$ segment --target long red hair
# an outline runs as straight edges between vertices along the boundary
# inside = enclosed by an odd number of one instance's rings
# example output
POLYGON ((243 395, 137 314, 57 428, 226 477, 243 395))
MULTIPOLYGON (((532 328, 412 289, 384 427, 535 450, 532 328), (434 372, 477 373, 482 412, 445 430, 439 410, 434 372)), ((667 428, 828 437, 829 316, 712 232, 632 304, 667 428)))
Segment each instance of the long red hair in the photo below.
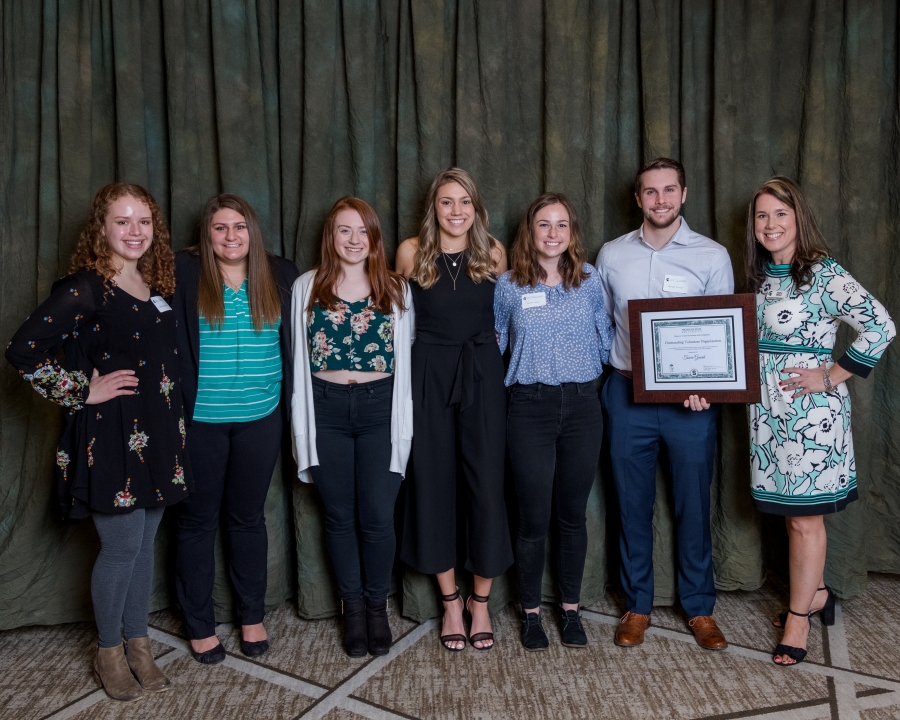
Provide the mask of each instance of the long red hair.
POLYGON ((344 196, 333 205, 327 217, 322 237, 320 262, 316 267, 316 275, 311 291, 308 310, 312 311, 314 304, 328 310, 334 310, 338 301, 334 291, 342 273, 341 262, 334 245, 334 234, 337 215, 344 210, 354 210, 358 212, 366 229, 370 251, 366 260, 366 269, 371 289, 371 305, 384 315, 392 314, 393 306, 402 311, 406 310, 404 301, 405 281, 400 275, 388 269, 379 219, 373 208, 366 202, 356 197, 344 196))

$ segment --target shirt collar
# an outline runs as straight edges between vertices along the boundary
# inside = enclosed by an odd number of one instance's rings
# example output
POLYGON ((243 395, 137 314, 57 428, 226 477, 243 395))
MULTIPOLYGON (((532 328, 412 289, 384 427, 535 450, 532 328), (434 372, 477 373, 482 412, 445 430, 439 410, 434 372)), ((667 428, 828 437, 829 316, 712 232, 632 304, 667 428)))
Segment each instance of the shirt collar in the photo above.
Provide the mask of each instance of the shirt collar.
MULTIPOLYGON (((691 231, 684 217, 680 216, 681 221, 680 226, 669 242, 685 246, 692 244, 691 231)), ((637 230, 635 239, 644 242, 643 233, 643 222, 637 230)))

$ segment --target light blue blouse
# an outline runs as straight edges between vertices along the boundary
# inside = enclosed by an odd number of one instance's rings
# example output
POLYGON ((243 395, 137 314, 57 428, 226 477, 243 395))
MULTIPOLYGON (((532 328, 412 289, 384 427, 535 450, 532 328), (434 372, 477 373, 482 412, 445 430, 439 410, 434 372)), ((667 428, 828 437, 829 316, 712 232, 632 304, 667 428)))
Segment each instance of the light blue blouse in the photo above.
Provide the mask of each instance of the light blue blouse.
POLYGON ((504 274, 497 280, 494 298, 495 328, 498 333, 501 353, 511 344, 511 358, 505 385, 539 383, 554 385, 569 382, 589 382, 602 373, 602 364, 608 362, 614 332, 606 307, 606 300, 599 274, 593 266, 584 263, 583 268, 589 275, 578 288, 565 289, 562 283, 550 288, 541 282, 535 287, 518 285, 510 280, 510 271, 504 274))

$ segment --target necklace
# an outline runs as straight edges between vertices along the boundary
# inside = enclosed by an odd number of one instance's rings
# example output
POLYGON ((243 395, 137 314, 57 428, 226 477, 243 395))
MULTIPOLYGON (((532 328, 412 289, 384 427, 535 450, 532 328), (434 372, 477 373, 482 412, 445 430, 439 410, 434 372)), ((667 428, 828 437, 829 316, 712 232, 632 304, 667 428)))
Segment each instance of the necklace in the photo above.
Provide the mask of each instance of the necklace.
POLYGON ((450 258, 451 264, 452 262, 453 267, 456 267, 461 258, 461 257, 465 250, 459 251, 456 254, 456 258, 454 259, 452 254, 442 250, 443 256, 450 258))
MULTIPOLYGON (((453 275, 447 262, 447 253, 442 252, 442 256, 444 260, 444 264, 448 271, 448 275, 450 276, 453 283, 453 288, 455 292, 456 289, 456 282, 462 269, 460 266, 457 270, 456 275, 453 275)), ((462 252, 460 252, 458 258, 457 256, 457 261, 452 262, 453 266, 456 267, 459 260, 461 260, 462 252)))

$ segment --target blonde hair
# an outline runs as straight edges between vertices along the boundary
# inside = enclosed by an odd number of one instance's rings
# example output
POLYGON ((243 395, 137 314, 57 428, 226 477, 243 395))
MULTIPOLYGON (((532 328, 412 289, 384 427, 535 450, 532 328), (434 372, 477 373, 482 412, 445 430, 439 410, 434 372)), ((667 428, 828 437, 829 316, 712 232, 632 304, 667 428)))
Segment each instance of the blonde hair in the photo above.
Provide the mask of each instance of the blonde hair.
POLYGON ((421 287, 427 289, 436 283, 440 275, 437 260, 441 254, 440 229, 436 214, 435 207, 439 189, 448 183, 457 183, 467 192, 475 212, 474 221, 467 233, 467 245, 465 251, 467 259, 467 273, 474 283, 479 283, 483 280, 495 281, 496 277, 493 271, 491 253, 495 239, 488 233, 488 214, 482 202, 473 178, 466 171, 452 166, 437 174, 430 185, 427 195, 425 212, 418 236, 418 246, 415 257, 413 276, 421 287))

